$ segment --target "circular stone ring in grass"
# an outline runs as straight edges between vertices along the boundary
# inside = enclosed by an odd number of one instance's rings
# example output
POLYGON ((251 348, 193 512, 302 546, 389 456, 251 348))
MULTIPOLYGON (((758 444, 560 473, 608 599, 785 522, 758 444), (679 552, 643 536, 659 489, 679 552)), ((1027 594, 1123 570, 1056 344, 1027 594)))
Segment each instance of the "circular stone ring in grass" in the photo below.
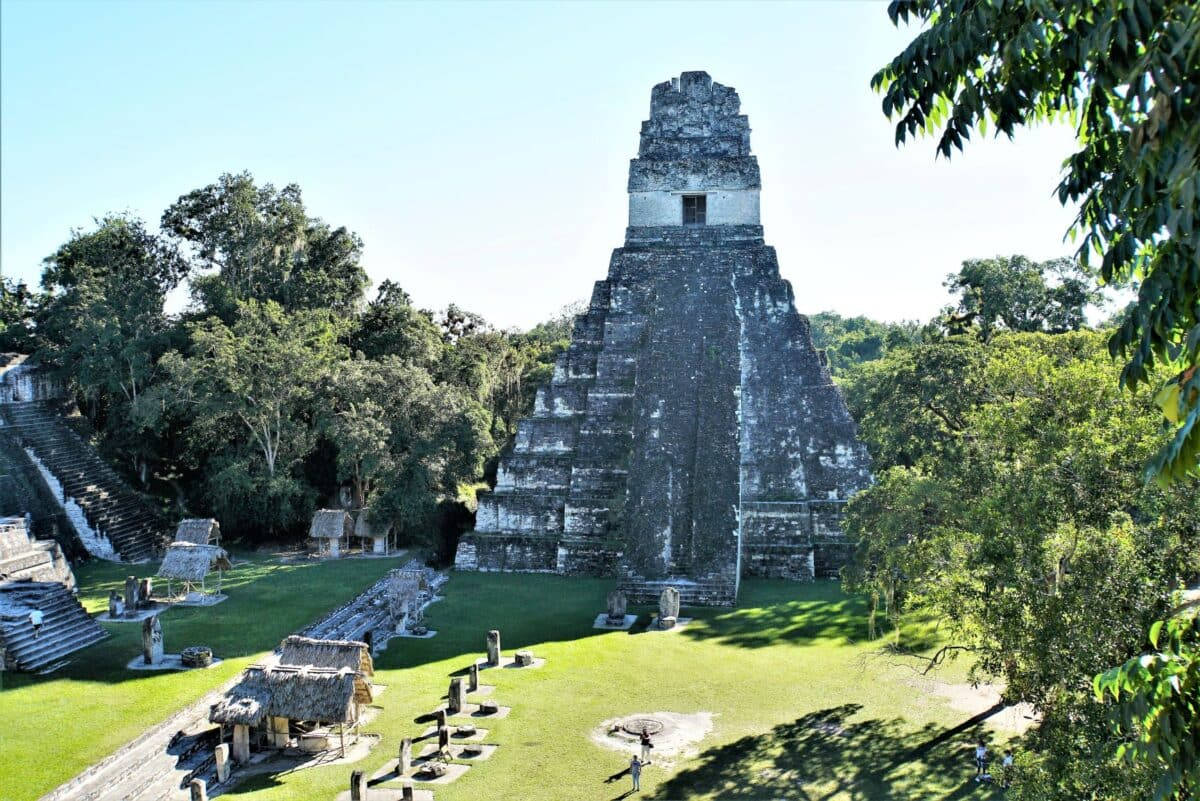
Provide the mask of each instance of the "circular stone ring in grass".
POLYGON ((606 720, 594 729, 591 736, 593 742, 605 748, 632 754, 640 753, 640 736, 644 727, 653 745, 651 764, 671 764, 670 757, 679 756, 690 757, 697 753, 695 746, 713 730, 713 714, 709 712, 683 713, 664 711, 662 712, 640 713, 606 720))
POLYGON ((624 718, 619 724, 620 729, 627 733, 635 736, 639 736, 644 732, 652 737, 660 734, 664 731, 666 724, 658 719, 651 717, 639 717, 624 718))

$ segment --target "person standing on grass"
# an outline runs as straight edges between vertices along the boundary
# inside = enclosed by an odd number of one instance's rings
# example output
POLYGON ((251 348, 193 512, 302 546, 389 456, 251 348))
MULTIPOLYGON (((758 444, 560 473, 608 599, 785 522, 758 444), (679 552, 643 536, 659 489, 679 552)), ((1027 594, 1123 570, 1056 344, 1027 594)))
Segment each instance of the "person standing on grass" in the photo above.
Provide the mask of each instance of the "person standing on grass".
POLYGON ((1011 785, 1012 775, 1014 771, 1014 756, 1011 748, 1007 748, 1001 763, 1000 778, 1000 783, 1001 787, 1006 789, 1011 785))
POLYGON ((640 791, 640 779, 642 764, 643 764, 635 754, 631 761, 629 769, 633 785, 633 791, 636 792, 640 791))
POLYGON ((976 767, 976 773, 974 777, 975 782, 983 781, 986 774, 986 768, 988 753, 985 742, 981 739, 976 746, 974 756, 976 767))
POLYGON ((640 737, 641 753, 641 760, 642 764, 649 764, 650 760, 650 752, 653 746, 650 736, 646 727, 643 727, 640 737))
POLYGON ((35 640, 40 637, 40 633, 44 620, 43 612, 38 608, 34 608, 30 613, 29 617, 31 625, 34 631, 35 640))

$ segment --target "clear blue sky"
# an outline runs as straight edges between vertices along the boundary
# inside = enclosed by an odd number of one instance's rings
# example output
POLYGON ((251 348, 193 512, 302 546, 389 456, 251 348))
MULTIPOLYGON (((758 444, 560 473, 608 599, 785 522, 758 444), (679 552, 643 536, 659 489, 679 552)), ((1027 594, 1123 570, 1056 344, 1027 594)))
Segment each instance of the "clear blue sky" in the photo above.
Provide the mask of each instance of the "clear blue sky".
POLYGON ((1019 252, 1041 260, 1071 252, 1062 237, 1073 215, 1051 196, 1071 135, 1064 129, 1025 130, 1015 141, 976 142, 951 163, 936 159, 929 139, 898 150, 868 78, 912 37, 891 27, 882 2, 581 4, 281 2, 36 2, 1 0, 0 26, 0 270, 35 283, 43 259, 76 228, 107 212, 128 210, 154 223, 175 198, 228 172, 250 170, 260 182, 300 184, 310 213, 358 232, 366 242, 364 264, 374 282, 395 279, 425 307, 457 302, 503 326, 530 325, 589 292, 625 233, 626 175, 654 83, 700 68, 739 91, 763 175, 763 223, 803 313, 827 309, 885 319, 928 318, 947 301, 941 282, 963 259, 1019 252))

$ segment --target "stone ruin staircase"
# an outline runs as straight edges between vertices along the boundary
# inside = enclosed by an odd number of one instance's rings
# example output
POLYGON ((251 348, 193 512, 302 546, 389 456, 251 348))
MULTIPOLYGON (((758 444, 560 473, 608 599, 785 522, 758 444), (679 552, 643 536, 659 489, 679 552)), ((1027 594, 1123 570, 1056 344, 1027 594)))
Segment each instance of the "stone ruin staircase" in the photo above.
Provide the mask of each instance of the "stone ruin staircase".
POLYGON ((109 635, 87 612, 64 584, 57 582, 16 581, 0 584, 0 639, 5 647, 7 666, 26 671, 43 671, 61 661, 66 655, 104 639, 109 635), (44 615, 44 623, 39 637, 35 638, 29 619, 29 611, 35 607, 41 609, 44 615))
POLYGON ((123 561, 135 562, 153 558, 163 542, 166 528, 164 522, 153 508, 130 488, 101 457, 68 426, 54 406, 40 401, 0 405, 6 424, 2 430, 16 437, 21 445, 32 450, 61 485, 63 494, 74 499, 82 509, 89 525, 108 539, 123 561))

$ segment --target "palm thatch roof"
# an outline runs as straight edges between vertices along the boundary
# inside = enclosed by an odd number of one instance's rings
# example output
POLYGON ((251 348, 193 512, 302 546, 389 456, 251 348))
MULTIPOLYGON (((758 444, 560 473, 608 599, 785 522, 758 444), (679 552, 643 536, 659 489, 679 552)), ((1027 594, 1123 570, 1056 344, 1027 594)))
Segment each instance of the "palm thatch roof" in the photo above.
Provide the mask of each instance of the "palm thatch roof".
POLYGON ((365 676, 374 675, 373 662, 366 643, 357 641, 315 639, 298 635, 291 635, 283 640, 280 646, 280 664, 298 666, 309 665, 314 667, 353 670, 365 676))
POLYGON ((390 521, 373 522, 369 519, 370 515, 367 510, 363 510, 358 513, 355 523, 354 530, 354 535, 361 538, 379 538, 386 537, 390 532, 392 527, 390 521))
POLYGON ((310 537, 316 539, 339 539, 348 536, 352 533, 352 521, 350 515, 344 510, 320 510, 315 513, 310 528, 310 537))
POLYGON ((210 707, 209 722, 225 724, 257 725, 267 716, 285 717, 292 720, 313 721, 324 723, 350 723, 356 719, 356 704, 370 703, 373 699, 371 686, 365 678, 350 670, 284 665, 266 667, 256 664, 245 671, 240 682, 228 691, 222 699, 210 707))
POLYGON ((216 545, 198 544, 183 542, 176 542, 168 545, 161 565, 157 575, 164 578, 195 582, 200 581, 212 570, 227 570, 231 568, 231 563, 225 550, 216 545))
POLYGON ((218 521, 210 518, 204 519, 182 519, 177 526, 174 542, 185 542, 203 545, 219 543, 221 534, 218 521))

